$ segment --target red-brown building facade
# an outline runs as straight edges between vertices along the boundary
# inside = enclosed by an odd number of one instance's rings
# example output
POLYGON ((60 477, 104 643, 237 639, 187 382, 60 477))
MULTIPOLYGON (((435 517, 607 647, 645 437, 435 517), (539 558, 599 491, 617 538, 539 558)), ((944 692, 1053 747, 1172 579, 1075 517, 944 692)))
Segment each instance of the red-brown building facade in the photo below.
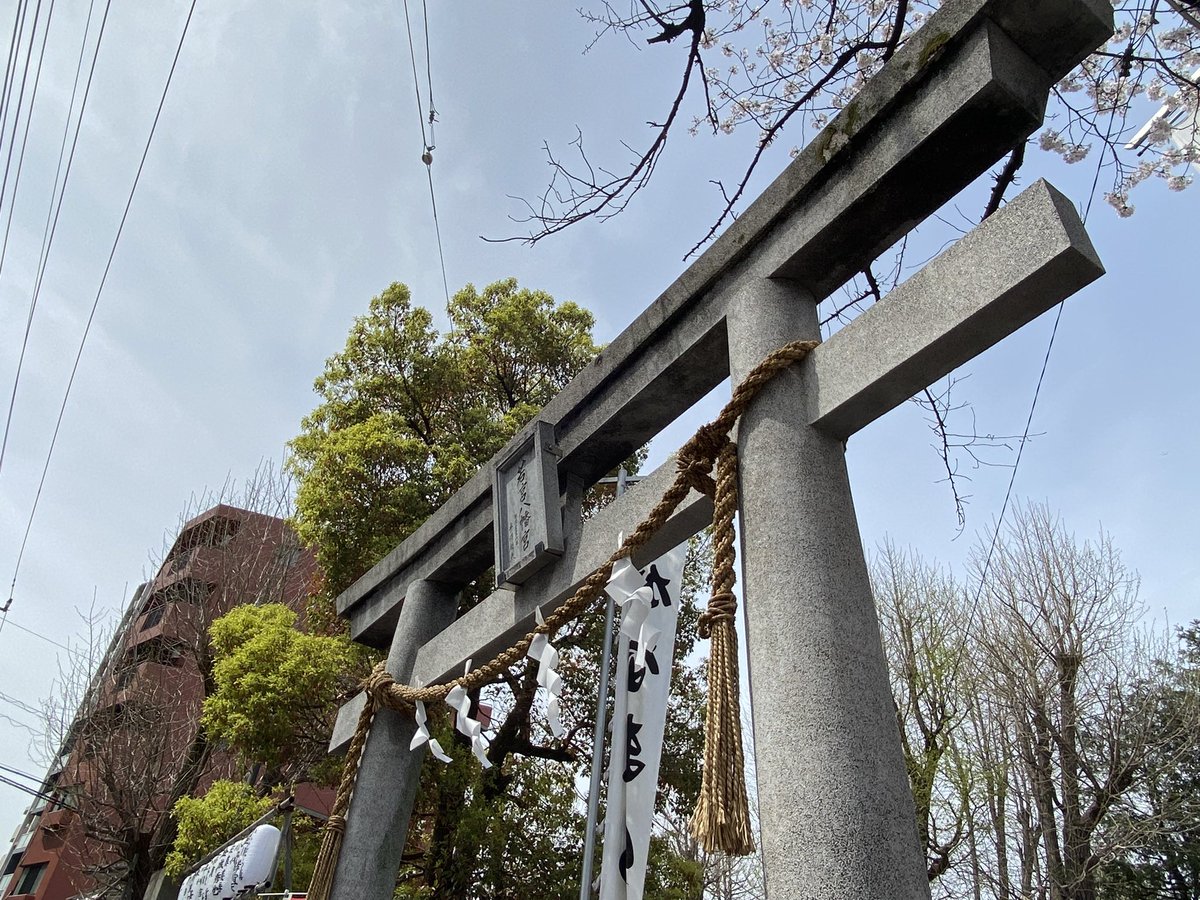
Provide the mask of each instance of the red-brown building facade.
POLYGON ((201 705, 211 686, 204 675, 211 670, 206 631, 213 620, 241 603, 283 602, 300 612, 318 577, 317 565, 282 519, 221 504, 186 522, 154 580, 139 587, 62 743, 61 754, 17 832, 0 874, 0 899, 67 900, 97 896, 142 896, 104 891, 105 885, 144 884, 172 836, 165 813, 179 796, 197 793, 217 778, 245 778, 233 756, 210 745, 199 725, 201 705))

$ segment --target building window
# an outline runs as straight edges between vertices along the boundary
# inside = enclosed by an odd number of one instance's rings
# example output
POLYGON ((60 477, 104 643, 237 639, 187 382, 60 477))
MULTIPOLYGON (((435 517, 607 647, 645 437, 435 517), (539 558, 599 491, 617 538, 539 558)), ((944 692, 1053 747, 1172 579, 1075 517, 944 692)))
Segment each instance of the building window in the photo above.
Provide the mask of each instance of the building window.
POLYGON ((35 865, 24 867, 20 878, 14 891, 14 895, 32 894, 36 892, 48 864, 43 862, 35 865))
POLYGON ((128 653, 129 661, 132 666, 138 666, 146 662, 152 662, 166 665, 177 666, 182 664, 183 656, 183 644, 177 640, 161 637, 154 637, 140 643, 128 653))
POLYGON ((191 560, 195 548, 180 552, 168 559, 168 572, 173 575, 186 567, 191 560))
POLYGON ((114 680, 114 690, 119 691, 124 689, 133 681, 136 674, 136 667, 132 664, 125 664, 118 672, 114 680))
POLYGON ((150 609, 147 613, 143 621, 139 631, 145 631, 157 625, 162 619, 165 609, 165 602, 162 602, 150 609))
POLYGON ((3 869, 3 873, 0 877, 0 896, 3 896, 13 878, 22 858, 22 851, 12 852, 8 859, 3 869))

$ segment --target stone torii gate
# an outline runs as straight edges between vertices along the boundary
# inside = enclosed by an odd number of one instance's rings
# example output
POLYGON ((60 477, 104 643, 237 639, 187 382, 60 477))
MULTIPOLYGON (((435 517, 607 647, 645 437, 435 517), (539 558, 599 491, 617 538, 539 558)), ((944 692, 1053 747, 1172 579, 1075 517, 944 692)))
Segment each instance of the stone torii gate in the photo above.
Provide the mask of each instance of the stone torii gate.
MULTIPOLYGON (((485 660, 533 627, 535 610, 560 605, 647 513, 673 478, 672 465, 663 466, 586 522, 578 512, 583 492, 728 376, 736 383, 764 356, 793 339, 819 339, 817 304, 1041 125, 1049 88, 1112 32, 1109 0, 948 0, 737 221, 475 478, 337 600, 356 640, 389 650, 388 669, 398 681, 437 682, 460 673, 465 659, 485 660), (504 473, 514 460, 534 463, 554 453, 544 488, 552 524, 562 510, 561 549, 552 533, 542 537, 555 556, 513 561, 503 518, 504 473), (512 580, 456 621, 456 593, 495 562, 512 580)), ((766 387, 739 424, 741 551, 762 844, 768 892, 772 898, 928 898, 923 849, 917 845, 913 804, 901 756, 883 652, 844 462, 844 442, 851 434, 1101 275, 1102 267, 1072 205, 1051 186, 1039 181, 766 387)), ((385 900, 392 892, 425 749, 409 752, 413 721, 380 709, 364 750, 332 894, 335 900, 385 900)), ((693 492, 634 561, 641 566, 709 524, 712 502, 693 492)), ((331 749, 344 748, 363 704, 361 695, 342 709, 331 749)))

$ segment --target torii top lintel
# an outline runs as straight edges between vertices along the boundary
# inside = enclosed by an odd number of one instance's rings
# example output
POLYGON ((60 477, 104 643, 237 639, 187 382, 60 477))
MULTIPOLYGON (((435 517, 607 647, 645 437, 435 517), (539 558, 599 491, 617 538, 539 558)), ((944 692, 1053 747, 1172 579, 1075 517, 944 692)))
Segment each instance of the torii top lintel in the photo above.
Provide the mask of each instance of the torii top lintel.
MULTIPOLYGON (((554 427, 562 482, 593 483, 729 375, 724 313, 731 298, 752 279, 787 278, 820 301, 1039 127, 1050 87, 1112 32, 1108 0, 948 0, 732 226, 543 410, 538 419, 554 427)), ((1071 205, 1051 187, 1039 184, 906 284, 907 302, 891 296, 812 354, 806 389, 818 391, 820 414, 812 425, 846 436, 1103 272, 1071 205), (987 278, 961 276, 983 265, 987 278)), ((421 577, 453 585, 466 584, 493 563, 491 467, 485 467, 421 527, 338 598, 338 611, 350 619, 352 637, 386 648, 408 582, 421 577)))

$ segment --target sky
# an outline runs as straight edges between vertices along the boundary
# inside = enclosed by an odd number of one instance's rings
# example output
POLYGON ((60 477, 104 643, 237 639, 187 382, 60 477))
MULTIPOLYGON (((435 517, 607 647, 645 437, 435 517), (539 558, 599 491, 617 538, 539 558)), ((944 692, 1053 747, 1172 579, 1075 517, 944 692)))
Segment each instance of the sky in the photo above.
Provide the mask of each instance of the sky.
MULTIPOLYGON (((72 388, 0 642, 0 766, 42 774, 28 739, 67 646, 84 641, 79 609, 121 610, 196 499, 280 456, 315 402, 311 383, 374 294, 400 280, 444 322, 444 296, 401 3, 300 0, 285 3, 199 3, 72 388)), ((619 165, 622 138, 640 143, 677 88, 684 47, 641 48, 611 39, 584 53, 593 32, 569 4, 530 0, 521 4, 433 5, 428 12, 433 94, 439 114, 433 168, 449 288, 511 277, 593 310, 598 341, 610 341, 685 269, 684 255, 716 216, 721 199, 708 180, 736 173, 747 138, 678 135, 662 159, 655 183, 610 223, 589 222, 534 246, 480 240, 521 234, 519 196, 536 197, 547 178, 544 144, 564 151, 579 126, 591 151, 619 165)), ((1184 251, 1194 231, 1195 195, 1148 183, 1134 193, 1135 216, 1121 220, 1098 198, 1088 214, 1089 231, 1109 274, 1066 303, 1013 491, 1016 498, 1049 504, 1081 538, 1105 528, 1140 579, 1149 622, 1178 624, 1199 616, 1197 444, 1195 260, 1184 251)), ((186 2, 112 6, 31 331, 0 479, 0 580, 10 582, 68 377, 187 12, 186 2)), ((959 571, 999 515, 1012 470, 1009 464, 969 469, 967 523, 962 531, 921 411, 907 403, 850 439, 847 457, 864 544, 870 549, 889 538, 959 571)), ((0 395, 8 402, 21 346, 87 8, 78 0, 56 7, 17 197, 0 208, 14 214, 0 279, 0 395)), ((1022 433, 1052 330, 1051 312, 963 368, 955 389, 982 434, 1022 433)), ((1045 175, 1071 198, 1085 204, 1095 171, 1092 159, 1071 167, 1034 153, 1022 181, 1045 175)), ((651 458, 661 460, 722 402, 715 394, 656 441, 651 458)), ((27 798, 0 784, 0 840, 19 822, 27 798)), ((752 196, 787 164, 784 145, 767 158, 752 196)), ((981 209, 977 188, 942 211, 949 220, 981 209)), ((0 25, 13 21, 13 0, 0 4, 0 25)), ((932 253, 942 240, 934 222, 925 241, 932 253)))

